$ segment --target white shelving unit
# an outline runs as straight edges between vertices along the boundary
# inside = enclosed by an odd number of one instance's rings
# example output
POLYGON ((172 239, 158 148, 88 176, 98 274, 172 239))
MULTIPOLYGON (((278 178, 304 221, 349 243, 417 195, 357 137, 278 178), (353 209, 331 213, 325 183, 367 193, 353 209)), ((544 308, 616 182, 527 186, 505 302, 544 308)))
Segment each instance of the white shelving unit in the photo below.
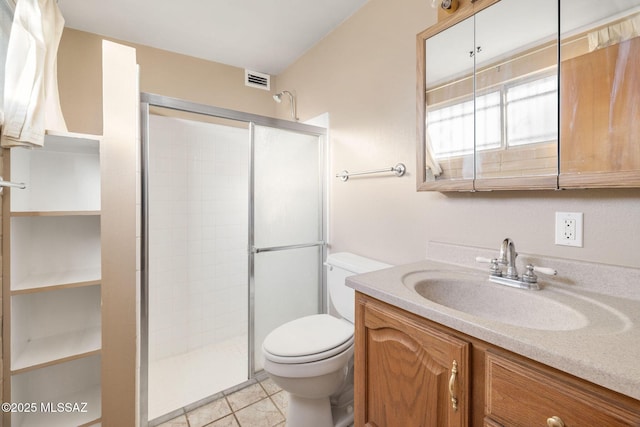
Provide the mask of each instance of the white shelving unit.
POLYGON ((43 215, 55 215, 59 212, 80 211, 100 212, 100 166, 99 137, 85 134, 61 133, 47 133, 44 147, 40 149, 11 149, 11 181, 27 184, 25 189, 12 191, 11 200, 11 210, 16 213, 29 212, 37 212, 43 215))
POLYGON ((100 285, 59 289, 50 291, 29 293, 12 296, 11 367, 14 373, 82 355, 93 354, 101 349, 100 285))
POLYGON ((12 188, 8 210, 9 226, 5 226, 4 254, 11 259, 4 261, 5 274, 4 295, 9 295, 9 302, 4 303, 5 317, 11 324, 5 328, 5 355, 10 352, 4 363, 9 363, 10 387, 5 386, 5 402, 35 402, 38 406, 36 413, 14 413, 11 417, 11 426, 83 426, 99 424, 101 419, 101 354, 102 350, 101 275, 101 197, 100 136, 55 133, 46 135, 44 148, 31 150, 19 148, 10 149, 10 181, 25 183, 26 189, 12 188), (83 411, 53 411, 58 403, 81 404, 83 411))
POLYGON ((136 239, 138 232, 136 197, 139 186, 139 124, 140 108, 137 59, 134 48, 102 40, 102 136, 72 133, 47 132, 43 148, 27 149, 21 148, 3 149, 3 179, 15 183, 24 183, 26 188, 4 187, 2 201, 2 391, 2 402, 67 403, 87 403, 84 412, 69 411, 25 413, 2 412, 0 424, 5 427, 63 426, 67 427, 134 426, 137 418, 137 349, 136 345, 138 280, 136 239))
POLYGON ((100 215, 75 215, 73 211, 65 216, 11 216, 11 287, 12 293, 31 291, 47 287, 80 284, 92 284, 99 283, 101 275, 100 215))
POLYGON ((88 357, 80 358, 41 369, 32 370, 12 376, 12 402, 34 402, 37 406, 37 411, 32 413, 13 414, 12 421, 12 427, 32 426, 63 427, 93 425, 101 417, 101 406, 100 355, 93 355, 88 357), (70 411, 65 409, 56 412, 60 403, 78 404, 77 411, 72 407, 70 411))

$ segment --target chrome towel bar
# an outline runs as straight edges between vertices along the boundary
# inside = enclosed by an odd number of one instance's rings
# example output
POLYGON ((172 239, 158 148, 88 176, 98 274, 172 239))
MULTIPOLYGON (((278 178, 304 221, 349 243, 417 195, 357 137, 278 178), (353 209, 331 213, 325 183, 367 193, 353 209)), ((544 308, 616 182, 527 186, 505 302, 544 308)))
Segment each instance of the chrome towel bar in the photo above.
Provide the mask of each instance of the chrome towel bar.
POLYGON ((0 175, 0 187, 12 187, 22 189, 26 189, 26 184, 22 183, 16 183, 9 181, 4 181, 2 177, 0 175))
POLYGON ((349 172, 345 170, 338 174, 336 174, 336 178, 341 178, 343 182, 346 182, 350 176, 363 175, 391 172, 395 173, 396 176, 400 177, 404 175, 406 171, 406 167, 403 163, 399 163, 394 166, 387 168, 372 170, 357 172, 349 172))

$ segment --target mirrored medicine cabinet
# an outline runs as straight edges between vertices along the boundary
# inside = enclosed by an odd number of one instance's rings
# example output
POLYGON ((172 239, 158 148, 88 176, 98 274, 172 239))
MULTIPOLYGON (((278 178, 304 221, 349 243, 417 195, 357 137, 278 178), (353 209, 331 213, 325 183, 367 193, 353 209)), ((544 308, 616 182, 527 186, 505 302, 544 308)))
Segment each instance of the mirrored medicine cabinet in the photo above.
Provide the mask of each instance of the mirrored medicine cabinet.
POLYGON ((601 1, 597 0, 470 0, 462 3, 458 11, 419 34, 417 47, 418 67, 417 86, 418 136, 417 151, 417 190, 454 191, 620 187, 640 187, 640 0, 601 1))

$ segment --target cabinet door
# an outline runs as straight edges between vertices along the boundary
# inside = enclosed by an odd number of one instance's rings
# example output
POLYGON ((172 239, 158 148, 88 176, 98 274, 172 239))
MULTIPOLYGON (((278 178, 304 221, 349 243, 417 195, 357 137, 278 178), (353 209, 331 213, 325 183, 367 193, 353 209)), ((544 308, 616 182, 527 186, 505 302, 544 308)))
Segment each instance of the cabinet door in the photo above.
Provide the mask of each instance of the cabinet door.
POLYGON ((474 117, 473 86, 474 57, 468 53, 473 50, 474 26, 473 16, 442 30, 440 25, 427 31, 424 37, 424 43, 420 42, 418 52, 420 65, 424 67, 424 76, 419 77, 419 129, 419 176, 418 188, 422 190, 472 190, 474 174, 474 117))
POLYGON ((468 343, 426 326, 417 317, 359 294, 356 307, 355 414, 355 426, 376 426, 451 427, 468 425, 468 343))
POLYGON ((640 38, 635 38, 566 60, 562 65, 562 84, 564 91, 561 100, 562 121, 561 164, 560 184, 562 188, 581 187, 624 187, 640 185, 640 147, 637 137, 640 132, 640 111, 637 107, 637 100, 640 95, 640 80, 637 75, 640 64, 640 38))
POLYGON ((525 1, 521 0, 485 0, 468 3, 447 19, 418 34, 418 94, 418 167, 418 190, 454 191, 469 190, 556 189, 558 169, 558 63, 558 2, 554 0, 525 1))
POLYGON ((475 78, 474 95, 475 117, 475 190, 523 189, 555 189, 557 185, 558 161, 558 121, 557 114, 558 92, 557 54, 558 4, 557 0, 538 0, 534 2, 515 0, 502 0, 482 10, 475 15, 475 78))
POLYGON ((640 20, 640 0, 632 0, 621 2, 605 2, 577 0, 562 0, 561 5, 561 39, 560 144, 560 166, 559 187, 564 188, 632 187, 640 187, 640 145, 637 140, 640 129, 640 109, 637 104, 640 93, 640 42, 638 27, 640 20))

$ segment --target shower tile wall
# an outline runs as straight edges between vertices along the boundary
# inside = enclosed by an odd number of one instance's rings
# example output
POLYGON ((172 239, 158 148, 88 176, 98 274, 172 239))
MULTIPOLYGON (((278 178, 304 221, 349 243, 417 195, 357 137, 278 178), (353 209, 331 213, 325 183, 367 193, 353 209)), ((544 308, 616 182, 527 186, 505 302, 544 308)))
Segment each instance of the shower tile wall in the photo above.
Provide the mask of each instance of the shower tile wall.
POLYGON ((150 119, 149 222, 150 233, 149 338, 149 360, 153 361, 191 351, 212 343, 247 334, 247 275, 249 140, 248 130, 244 129, 152 115, 150 119))

